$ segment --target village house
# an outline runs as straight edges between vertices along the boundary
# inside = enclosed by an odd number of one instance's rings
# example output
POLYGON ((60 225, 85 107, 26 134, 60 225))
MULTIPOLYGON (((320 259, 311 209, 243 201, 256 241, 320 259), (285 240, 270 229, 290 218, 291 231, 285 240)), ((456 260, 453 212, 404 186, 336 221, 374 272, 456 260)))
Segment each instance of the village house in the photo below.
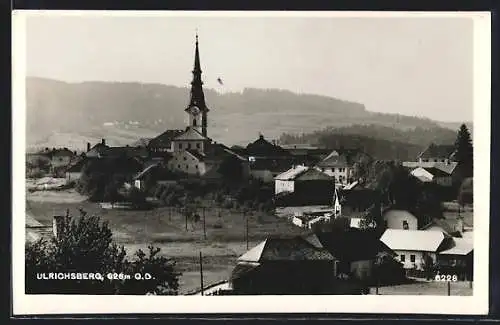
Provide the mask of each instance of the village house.
POLYGON ((284 145, 280 145, 280 147, 288 152, 293 158, 295 164, 302 164, 308 166, 313 166, 325 158, 331 153, 331 149, 322 148, 308 144, 288 144, 284 145))
POLYGON ((379 198, 375 190, 358 185, 351 188, 338 189, 338 193, 340 198, 340 203, 342 207, 342 216, 357 216, 363 213, 368 209, 378 202, 379 198))
POLYGON ((437 263, 437 258, 438 252, 442 250, 449 243, 445 240, 445 236, 442 232, 436 231, 410 230, 394 229, 387 229, 383 234, 380 240, 398 255, 397 260, 403 264, 405 269, 412 269, 420 271, 424 271, 425 260, 428 256, 432 259, 433 263, 437 263))
POLYGON ((460 280, 472 280, 473 276, 473 242, 467 238, 453 238, 453 240, 450 247, 440 252, 437 256, 437 261, 439 268, 441 274, 456 274, 460 280))
POLYGON ((86 162, 87 161, 85 157, 78 157, 78 158, 71 162, 65 171, 65 175, 66 181, 68 184, 79 180, 81 176, 81 174, 86 162))
POLYGON ((449 187, 453 185, 453 181, 452 174, 444 171, 439 168, 435 167, 417 167, 411 171, 411 175, 418 179, 422 182, 427 183, 433 182, 437 184, 437 185, 449 187))
POLYGON ((311 167, 300 166, 296 166, 280 174, 275 177, 275 194, 279 201, 287 205, 294 205, 298 206, 311 205, 333 204, 332 200, 334 199, 335 191, 335 187, 331 177, 326 174, 311 167))
POLYGON ((294 157, 286 150, 276 144, 266 140, 262 134, 260 134, 258 139, 253 142, 248 144, 244 149, 235 149, 236 152, 243 156, 247 157, 248 161, 249 161, 250 175, 253 178, 261 180, 267 183, 273 182, 276 176, 292 167, 295 163, 294 157))
POLYGON ((379 240, 378 235, 374 231, 350 229, 351 230, 328 232, 318 232, 307 237, 308 240, 319 243, 321 248, 325 248, 338 262, 338 272, 353 276, 358 280, 367 281, 373 280, 376 260, 383 256, 393 259, 397 254, 379 240))
POLYGON ((409 212, 405 210, 391 209, 387 209, 383 212, 382 217, 385 223, 385 227, 389 229, 414 230, 418 230, 418 220, 416 216, 409 212))
POLYGON ((295 294, 361 294, 361 289, 358 283, 337 279, 335 258, 325 249, 314 245, 302 237, 285 238, 270 237, 265 240, 238 258, 237 263, 230 277, 230 286, 234 293, 240 295, 272 295, 295 294))
POLYGON ((455 145, 439 145, 431 143, 425 150, 418 155, 417 160, 419 163, 434 162, 448 163, 454 161, 455 145))
POLYGON ((435 218, 428 224, 423 226, 420 230, 431 231, 438 231, 443 233, 448 236, 453 237, 462 237, 466 230, 466 226, 469 230, 473 228, 466 224, 465 224, 462 218, 457 217, 455 220, 450 218, 446 219, 439 219, 435 218))
POLYGON ((359 150, 357 149, 347 149, 342 148, 334 150, 316 165, 317 168, 322 171, 333 177, 338 186, 346 186, 354 181, 354 167, 355 163, 368 156, 359 150))

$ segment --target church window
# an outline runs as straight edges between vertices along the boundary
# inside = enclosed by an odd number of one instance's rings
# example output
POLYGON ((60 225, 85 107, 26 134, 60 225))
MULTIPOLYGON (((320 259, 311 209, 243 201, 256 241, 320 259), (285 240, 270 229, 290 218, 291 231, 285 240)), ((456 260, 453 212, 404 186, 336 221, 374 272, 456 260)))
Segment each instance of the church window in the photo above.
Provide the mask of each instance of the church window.
POLYGON ((193 126, 197 127, 195 126, 197 126, 197 122, 196 118, 194 119, 193 120, 193 126))

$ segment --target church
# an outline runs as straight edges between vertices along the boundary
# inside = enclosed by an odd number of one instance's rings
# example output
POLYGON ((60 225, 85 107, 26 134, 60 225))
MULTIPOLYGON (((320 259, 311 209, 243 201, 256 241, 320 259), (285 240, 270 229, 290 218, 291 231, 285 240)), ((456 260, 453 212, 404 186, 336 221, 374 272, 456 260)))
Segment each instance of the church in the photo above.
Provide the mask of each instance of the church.
POLYGON ((244 157, 234 152, 224 145, 216 143, 208 137, 207 126, 209 109, 206 104, 203 89, 202 73, 200 59, 198 40, 198 35, 196 35, 194 66, 192 73, 193 77, 191 84, 189 103, 184 110, 187 115, 187 126, 185 130, 167 130, 155 138, 151 139, 148 144, 148 148, 152 156, 161 157, 168 159, 167 165, 170 170, 188 174, 201 176, 212 170, 216 171, 224 159, 231 156, 241 161, 243 165, 248 165, 248 160, 244 157))

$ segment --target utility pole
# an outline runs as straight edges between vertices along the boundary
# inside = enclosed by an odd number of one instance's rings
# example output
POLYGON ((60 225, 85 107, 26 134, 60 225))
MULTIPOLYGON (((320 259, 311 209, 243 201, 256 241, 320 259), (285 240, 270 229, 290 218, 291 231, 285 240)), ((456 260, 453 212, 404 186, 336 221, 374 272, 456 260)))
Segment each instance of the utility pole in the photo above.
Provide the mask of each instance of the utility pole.
POLYGON ((249 215, 245 214, 246 215, 245 220, 246 218, 246 248, 248 251, 249 247, 249 227, 248 216, 249 215))
POLYGON ((204 295, 204 291, 203 274, 203 268, 202 257, 202 253, 201 250, 199 254, 200 272, 200 276, 201 292, 202 297, 204 295))
POLYGON ((204 237, 205 241, 207 239, 206 228, 206 216, 205 211, 206 207, 204 205, 202 209, 203 211, 203 227, 204 237))

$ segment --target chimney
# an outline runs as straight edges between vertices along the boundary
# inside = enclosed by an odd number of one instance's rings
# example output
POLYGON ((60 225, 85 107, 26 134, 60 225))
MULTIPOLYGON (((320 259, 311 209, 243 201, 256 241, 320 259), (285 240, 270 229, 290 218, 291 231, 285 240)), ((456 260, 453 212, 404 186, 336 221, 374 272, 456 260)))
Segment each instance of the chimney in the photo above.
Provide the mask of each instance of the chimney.
POLYGON ((91 147, 91 146, 90 142, 87 142, 87 152, 90 151, 91 147))
POLYGON ((101 139, 101 144, 106 145, 106 140, 105 139, 101 139))

